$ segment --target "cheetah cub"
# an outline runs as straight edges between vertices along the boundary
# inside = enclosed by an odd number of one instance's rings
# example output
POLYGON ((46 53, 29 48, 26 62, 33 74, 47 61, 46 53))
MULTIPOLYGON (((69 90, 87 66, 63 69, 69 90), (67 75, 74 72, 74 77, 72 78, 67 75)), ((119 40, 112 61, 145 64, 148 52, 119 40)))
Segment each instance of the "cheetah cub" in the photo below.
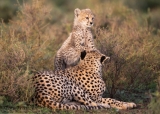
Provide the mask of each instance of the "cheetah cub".
POLYGON ((54 64, 55 70, 63 70, 68 67, 77 65, 80 59, 80 53, 84 50, 97 50, 94 44, 93 38, 91 30, 91 26, 92 27, 94 23, 94 19, 95 17, 91 10, 89 9, 83 9, 81 10, 77 8, 74 11, 75 16, 74 19, 74 23, 72 31, 69 36, 62 45, 60 49, 57 52, 55 57, 54 64))

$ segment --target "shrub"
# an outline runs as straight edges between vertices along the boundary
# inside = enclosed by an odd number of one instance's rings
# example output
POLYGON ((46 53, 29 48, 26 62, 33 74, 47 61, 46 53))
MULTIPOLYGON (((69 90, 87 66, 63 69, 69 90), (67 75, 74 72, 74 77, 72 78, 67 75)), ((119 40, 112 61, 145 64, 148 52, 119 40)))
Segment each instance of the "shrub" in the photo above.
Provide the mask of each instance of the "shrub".
MULTIPOLYGON (((4 0, 6 1, 1 0, 0 3, 0 13, 1 11, 0 15, 0 19, 3 19, 5 23, 6 22, 9 22, 9 19, 12 19, 14 15, 15 15, 17 10, 17 6, 15 5, 16 1, 17 0, 4 0)), ((19 0, 20 2, 22 1, 20 0, 19 0)))
POLYGON ((21 6, 19 6, 20 10, 17 15, 17 19, 10 21, 9 26, 6 26, 2 21, 1 25, 0 50, 1 54, 0 59, 0 96, 5 96, 9 99, 14 102, 23 101, 28 101, 30 97, 32 94, 32 88, 30 83, 31 82, 27 79, 32 76, 32 71, 35 71, 36 69, 41 70, 47 68, 53 69, 53 64, 46 64, 53 60, 54 49, 52 49, 45 46, 48 45, 52 45, 54 38, 49 35, 50 34, 48 29, 51 27, 48 26, 48 21, 50 18, 50 12, 51 8, 47 7, 45 7, 45 3, 44 0, 40 1, 38 0, 34 0, 31 4, 25 3, 21 6))
POLYGON ((150 109, 151 109, 153 114, 158 114, 160 110, 159 108, 160 106, 160 76, 158 80, 157 91, 151 96, 153 96, 149 105, 150 109))
POLYGON ((129 9, 118 2, 111 2, 106 7, 102 7, 102 11, 107 11, 98 15, 97 17, 102 17, 104 21, 98 20, 99 24, 95 29, 96 31, 97 45, 102 52, 111 57, 110 62, 105 65, 103 72, 103 77, 106 83, 107 91, 110 97, 115 97, 115 94, 119 91, 123 91, 131 93, 131 92, 140 93, 150 90, 155 92, 156 86, 156 80, 159 75, 159 62, 160 58, 159 54, 159 47, 160 43, 159 38, 160 34, 154 34, 152 27, 148 28, 148 23, 147 18, 142 18, 138 12, 129 9), (141 17, 141 18, 137 19, 137 17, 141 17), (116 6, 118 7, 111 7, 116 6))

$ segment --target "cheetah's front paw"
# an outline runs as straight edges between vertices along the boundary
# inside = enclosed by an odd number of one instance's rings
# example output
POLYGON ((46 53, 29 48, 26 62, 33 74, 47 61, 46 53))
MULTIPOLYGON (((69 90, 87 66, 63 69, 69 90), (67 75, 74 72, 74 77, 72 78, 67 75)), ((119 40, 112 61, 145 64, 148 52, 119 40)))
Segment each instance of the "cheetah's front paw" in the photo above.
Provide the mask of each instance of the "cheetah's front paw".
POLYGON ((136 107, 136 104, 132 102, 128 103, 127 104, 127 109, 128 109, 136 107))
POLYGON ((103 106, 105 108, 110 108, 110 105, 106 104, 98 103, 98 105, 103 106))
POLYGON ((88 105, 90 106, 97 106, 97 103, 93 102, 90 104, 88 105))
POLYGON ((121 109, 125 109, 123 110, 130 109, 136 107, 136 104, 132 102, 124 102, 122 107, 118 108, 121 109))

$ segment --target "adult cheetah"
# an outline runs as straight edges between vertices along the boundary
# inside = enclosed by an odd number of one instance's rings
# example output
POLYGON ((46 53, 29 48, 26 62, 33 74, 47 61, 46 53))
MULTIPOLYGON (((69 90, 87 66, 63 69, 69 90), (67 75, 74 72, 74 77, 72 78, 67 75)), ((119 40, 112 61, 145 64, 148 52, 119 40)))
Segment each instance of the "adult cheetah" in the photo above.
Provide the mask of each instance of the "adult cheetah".
POLYGON ((113 107, 119 109, 126 109, 136 107, 136 104, 131 102, 124 102, 109 98, 102 98, 102 95, 106 89, 104 81, 102 79, 102 64, 103 64, 105 60, 109 59, 109 57, 107 57, 96 50, 91 50, 93 51, 83 51, 81 54, 80 59, 81 57, 80 61, 77 66, 67 68, 64 70, 58 70, 54 72, 50 72, 46 71, 37 73, 33 78, 33 80, 35 88, 35 95, 36 103, 41 106, 44 106, 49 107, 55 109, 82 109, 80 108, 89 109, 96 109, 104 107, 106 108, 113 107), (73 100, 74 100, 83 104, 84 105, 78 105, 68 104, 73 100))

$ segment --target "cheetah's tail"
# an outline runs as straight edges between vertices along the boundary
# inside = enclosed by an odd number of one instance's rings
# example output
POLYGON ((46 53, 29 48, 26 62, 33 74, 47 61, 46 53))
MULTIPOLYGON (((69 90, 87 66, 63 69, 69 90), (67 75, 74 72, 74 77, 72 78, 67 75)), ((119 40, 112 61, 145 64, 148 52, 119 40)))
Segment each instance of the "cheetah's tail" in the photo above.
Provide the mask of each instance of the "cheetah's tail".
MULTIPOLYGON (((53 109, 68 110, 81 110, 81 109, 85 110, 89 110, 102 109, 107 109, 105 107, 101 106, 93 106, 83 105, 69 104, 64 104, 52 101, 51 101, 47 103, 45 103, 45 107, 46 106, 53 109)), ((42 106, 41 104, 40 106, 42 106)))

